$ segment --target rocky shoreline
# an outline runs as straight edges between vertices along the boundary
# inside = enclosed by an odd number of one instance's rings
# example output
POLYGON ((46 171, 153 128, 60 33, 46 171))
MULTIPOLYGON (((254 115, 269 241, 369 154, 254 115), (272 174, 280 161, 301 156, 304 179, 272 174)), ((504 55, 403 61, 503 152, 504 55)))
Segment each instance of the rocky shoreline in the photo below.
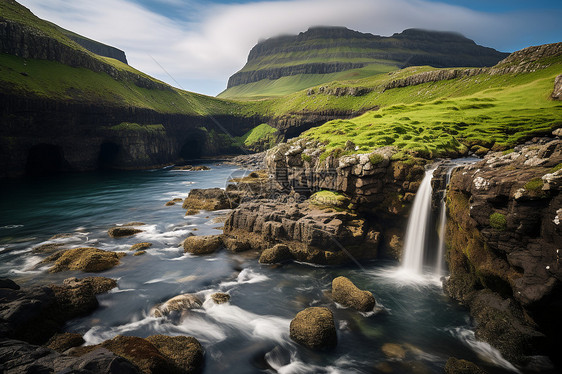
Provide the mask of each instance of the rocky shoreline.
MULTIPOLYGON (((444 171, 436 170, 434 183, 435 195, 447 189, 447 259, 451 275, 443 283, 446 294, 468 307, 476 325, 476 336, 495 347, 511 362, 527 372, 551 370, 557 362, 553 348, 561 327, 558 321, 561 272, 557 245, 562 241, 559 223, 561 219, 562 142, 557 131, 554 138, 536 139, 509 152, 490 153, 478 163, 457 168, 453 173, 448 188, 443 181, 444 171)), ((409 207, 425 171, 426 159, 392 160, 393 148, 384 148, 367 155, 329 157, 321 161, 313 151, 315 144, 299 140, 291 144, 283 144, 267 152, 263 158, 268 169, 235 180, 225 189, 193 189, 182 202, 188 216, 203 211, 230 209, 225 219, 223 235, 189 236, 183 242, 184 252, 204 256, 225 248, 234 253, 250 251, 260 263, 274 267, 292 260, 331 266, 385 258, 400 259, 403 228, 409 207)), ((0 363, 7 373, 24 373, 38 366, 41 370, 112 373, 199 372, 205 361, 204 346, 193 337, 156 335, 143 338, 118 336, 96 345, 84 346, 81 335, 61 333, 63 324, 71 319, 88 314, 99 306, 95 296, 118 286, 115 280, 101 277, 68 278, 60 285, 24 288, 7 279, 0 281, 0 363)), ((338 345, 334 326, 337 322, 329 308, 311 307, 299 312, 290 324, 290 337, 296 342, 313 350, 329 350, 338 345)), ((116 265, 125 254, 85 247, 68 249, 55 245, 36 247, 36 253, 48 254, 45 262, 53 263, 50 271, 81 270, 88 272, 102 272, 116 265)), ((376 312, 376 295, 356 287, 350 279, 340 277, 333 279, 330 295, 334 304, 366 313, 376 312)), ((152 308, 151 313, 155 318, 183 319, 206 301, 193 294, 180 294, 152 308)), ((107 230, 111 237, 131 236, 143 231, 141 222, 132 222, 107 230)), ((446 366, 446 373, 481 372, 475 364, 451 358, 446 366)), ((217 304, 231 302, 229 293, 215 293, 207 298, 217 304)), ((393 355, 404 355, 409 348, 389 346, 384 348, 393 355)), ((150 242, 131 246, 136 255, 150 248, 150 242)))

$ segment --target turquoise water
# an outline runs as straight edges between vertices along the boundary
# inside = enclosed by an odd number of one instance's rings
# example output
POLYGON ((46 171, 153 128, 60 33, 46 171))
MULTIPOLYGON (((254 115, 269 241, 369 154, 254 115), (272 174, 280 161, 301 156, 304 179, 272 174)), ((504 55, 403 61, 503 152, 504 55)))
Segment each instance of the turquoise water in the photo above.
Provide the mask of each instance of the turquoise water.
POLYGON ((173 198, 185 198, 191 188, 225 187, 230 176, 239 172, 233 166, 209 165, 213 170, 201 172, 164 170, 77 174, 55 178, 5 181, 1 187, 0 248, 0 277, 8 276, 23 285, 57 283, 68 277, 91 275, 77 272, 48 274, 46 265, 40 263, 44 256, 32 253, 33 246, 54 242, 66 243, 69 247, 92 246, 108 250, 127 251, 132 244, 146 241, 154 244, 144 256, 124 256, 120 265, 99 275, 116 278, 119 288, 99 297, 100 307, 91 315, 68 322, 65 330, 83 333, 88 344, 95 344, 119 334, 145 337, 154 334, 191 335, 200 340, 206 350, 205 373, 388 373, 442 373, 445 362, 451 356, 474 361, 491 373, 507 373, 509 366, 488 345, 475 341, 467 311, 445 296, 437 282, 429 279, 416 282, 406 282, 396 275, 397 264, 372 262, 348 267, 321 267, 298 263, 277 267, 259 265, 255 253, 233 254, 223 251, 207 256, 198 257, 184 254, 180 244, 190 233, 201 235, 221 233, 221 219, 227 212, 206 212, 186 217, 181 203, 167 208, 164 204, 173 198), (330 352, 314 352, 293 343, 289 337, 289 323, 297 312, 309 306, 326 306, 334 312, 338 334, 338 346, 330 352), (361 288, 371 290, 379 303, 375 313, 364 314, 338 307, 327 295, 332 279, 341 275, 347 276, 361 288), (153 318, 149 311, 156 305, 182 293, 195 293, 205 301, 202 309, 193 310, 179 318, 153 318), (106 233, 110 227, 132 221, 143 222, 142 233, 130 238, 111 239, 106 233), (405 358, 387 357, 382 348, 389 343, 402 345, 406 353, 405 358), (216 291, 227 292, 232 297, 228 304, 216 305, 208 298, 216 291), (72 234, 63 239, 49 240, 54 234, 72 234))

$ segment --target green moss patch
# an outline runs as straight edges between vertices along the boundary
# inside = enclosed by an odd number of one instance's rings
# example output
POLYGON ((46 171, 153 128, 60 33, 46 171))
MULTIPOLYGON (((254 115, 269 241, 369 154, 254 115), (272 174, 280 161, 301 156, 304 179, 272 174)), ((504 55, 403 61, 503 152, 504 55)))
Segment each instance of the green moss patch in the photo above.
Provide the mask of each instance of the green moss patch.
POLYGON ((337 210, 347 210, 350 203, 350 199, 342 193, 331 191, 324 190, 317 192, 310 197, 309 202, 314 205, 321 207, 325 207, 334 208, 337 210))
POLYGON ((507 225, 506 216, 500 213, 496 212, 491 214, 489 219, 490 225, 493 228, 498 230, 503 231, 506 229, 507 225))

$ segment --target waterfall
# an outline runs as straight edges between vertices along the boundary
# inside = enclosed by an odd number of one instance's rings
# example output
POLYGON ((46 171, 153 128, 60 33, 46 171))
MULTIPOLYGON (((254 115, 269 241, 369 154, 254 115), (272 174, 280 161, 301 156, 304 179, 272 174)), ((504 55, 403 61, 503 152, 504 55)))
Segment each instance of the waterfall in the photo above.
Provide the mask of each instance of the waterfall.
POLYGON ((448 167, 445 180, 445 188, 441 201, 440 207, 439 228, 438 254, 437 255, 435 267, 435 272, 437 276, 441 276, 444 272, 443 265, 443 261, 445 249, 445 241, 446 219, 446 187, 448 186, 452 172, 457 165, 453 164, 453 165, 448 167))
POLYGON ((432 189, 431 182, 435 168, 427 171, 416 194, 410 216, 408 222, 404 248, 402 268, 409 273, 418 274, 422 274, 424 252, 427 240, 428 227, 430 223, 431 213, 431 209, 432 189))

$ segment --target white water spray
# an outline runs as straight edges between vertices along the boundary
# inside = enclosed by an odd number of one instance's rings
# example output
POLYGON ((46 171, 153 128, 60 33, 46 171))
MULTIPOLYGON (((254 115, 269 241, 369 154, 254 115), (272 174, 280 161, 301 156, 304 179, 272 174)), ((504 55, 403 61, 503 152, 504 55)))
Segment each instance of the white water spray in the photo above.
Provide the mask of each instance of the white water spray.
POLYGON ((418 274, 422 274, 423 264, 423 259, 429 223, 431 215, 431 205, 432 191, 431 182, 435 168, 427 170, 424 178, 421 183, 415 197, 411 213, 409 218, 405 240, 402 268, 409 273, 418 274))

